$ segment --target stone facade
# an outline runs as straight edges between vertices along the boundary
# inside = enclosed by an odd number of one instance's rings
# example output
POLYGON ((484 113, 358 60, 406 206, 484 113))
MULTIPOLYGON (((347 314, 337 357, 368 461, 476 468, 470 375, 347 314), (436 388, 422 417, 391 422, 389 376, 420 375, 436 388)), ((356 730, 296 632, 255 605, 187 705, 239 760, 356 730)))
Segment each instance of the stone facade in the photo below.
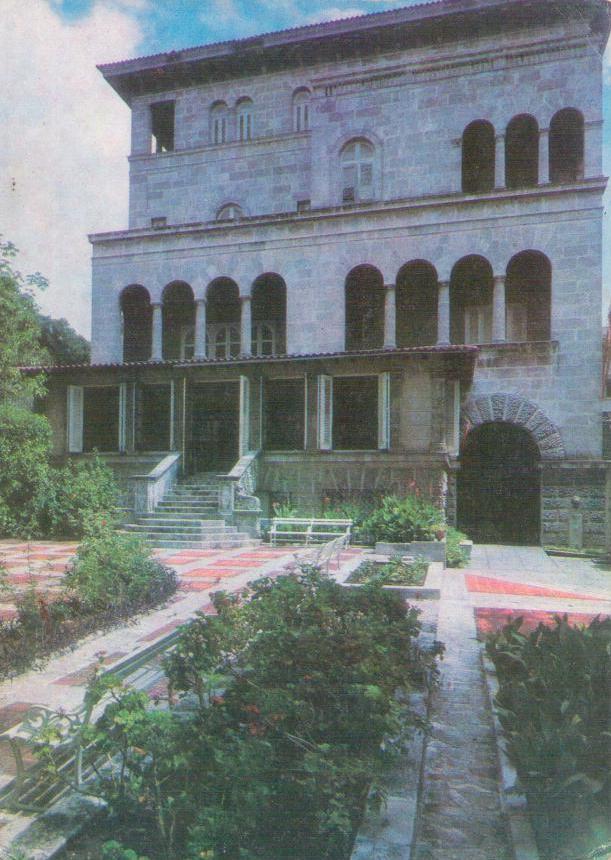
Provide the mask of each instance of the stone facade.
MULTIPOLYGON (((220 371, 210 328, 211 287, 230 282, 241 302, 237 359, 255 357, 247 372, 234 364, 233 376, 250 375, 250 397, 259 379, 273 375, 256 342, 253 311, 257 282, 273 273, 285 290, 285 360, 282 373, 301 377, 300 357, 310 356, 309 373, 318 378, 329 374, 321 354, 346 357, 338 374, 389 375, 388 434, 375 453, 316 452, 320 402, 313 393, 303 451, 280 456, 266 451, 261 491, 272 494, 283 488, 298 498, 318 498, 329 489, 396 490, 415 479, 455 509, 454 477, 460 477, 458 408, 464 437, 484 422, 515 424, 536 441, 542 462, 571 460, 575 476, 602 457, 600 366, 602 152, 601 54, 609 31, 607 3, 577 1, 567 10, 548 0, 521 3, 516 0, 445 1, 101 67, 102 73, 132 109, 129 230, 93 236, 93 362, 121 365, 125 358, 125 289, 138 285, 150 323, 149 373, 172 375, 177 391, 185 377, 178 368, 163 371, 167 285, 186 283, 193 301, 192 324, 195 356, 187 374, 230 378, 231 362, 220 371), (380 342, 360 344, 385 349, 391 364, 380 355, 349 359, 349 281, 355 272, 381 289, 380 342), (467 130, 475 123, 489 142, 490 182, 483 182, 485 168, 467 154, 467 130), (429 320, 413 324, 411 336, 402 333, 426 289, 431 294, 429 320), (479 343, 476 361, 443 350, 450 344, 479 343), (172 114, 170 134, 158 128, 160 103, 172 114), (534 179, 512 179, 527 161, 534 166, 534 179), (464 297, 478 278, 478 301, 464 297), (406 349, 424 348, 419 361, 406 349), (570 121, 563 144, 558 128, 570 121)), ((556 479, 546 467, 542 472, 542 538, 562 542, 556 479)), ((144 371, 125 366, 112 377, 136 383, 144 371)), ((62 394, 58 383, 55 417, 61 423, 62 394)), ((253 431, 248 446, 266 442, 253 431)))

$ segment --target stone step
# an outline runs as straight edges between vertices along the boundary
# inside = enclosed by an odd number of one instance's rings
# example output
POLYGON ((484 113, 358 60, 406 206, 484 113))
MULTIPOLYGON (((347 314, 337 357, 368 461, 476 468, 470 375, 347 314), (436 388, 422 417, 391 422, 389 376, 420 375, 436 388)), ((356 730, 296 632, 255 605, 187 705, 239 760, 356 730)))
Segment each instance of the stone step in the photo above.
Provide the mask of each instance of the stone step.
POLYGON ((211 549, 216 549, 247 548, 259 546, 261 542, 245 534, 242 537, 237 534, 229 538, 214 540, 191 540, 149 539, 145 539, 148 544, 155 548, 162 549, 167 548, 211 549))
POLYGON ((191 503, 181 503, 161 502, 156 507, 156 511, 180 511, 196 513, 199 511, 206 513, 213 513, 218 510, 218 505, 206 505, 191 503))
POLYGON ((183 525, 189 526, 195 524, 201 524, 205 527, 222 527, 225 523, 225 519, 215 518, 201 517, 195 514, 186 514, 178 516, 168 515, 153 514, 137 517, 136 523, 144 525, 161 521, 168 524, 173 524, 178 526, 183 525))
POLYGON ((175 535, 183 535, 187 536, 191 535, 204 536, 222 534, 232 534, 237 532, 237 527, 224 525, 218 526, 213 526, 208 528, 199 526, 177 526, 170 524, 164 524, 162 521, 157 523, 141 524, 128 524, 124 527, 129 531, 148 534, 157 533, 167 533, 175 535))

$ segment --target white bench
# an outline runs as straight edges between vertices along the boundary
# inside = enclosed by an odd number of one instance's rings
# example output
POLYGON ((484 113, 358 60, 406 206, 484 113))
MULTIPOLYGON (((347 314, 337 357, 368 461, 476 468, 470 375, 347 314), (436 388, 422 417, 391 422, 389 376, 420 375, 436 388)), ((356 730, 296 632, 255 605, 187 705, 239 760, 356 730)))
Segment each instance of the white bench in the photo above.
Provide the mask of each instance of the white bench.
POLYGON ((307 564, 318 568, 328 574, 330 564, 335 557, 339 558, 342 551, 348 544, 349 539, 348 535, 344 533, 332 540, 325 543, 301 550, 294 554, 295 560, 297 565, 307 564))
POLYGON ((306 546, 316 543, 325 543, 342 536, 345 540, 344 545, 348 544, 350 540, 353 521, 349 519, 299 518, 290 518, 274 517, 272 521, 270 532, 270 542, 272 546, 277 546, 279 542, 290 543, 302 543, 306 546))

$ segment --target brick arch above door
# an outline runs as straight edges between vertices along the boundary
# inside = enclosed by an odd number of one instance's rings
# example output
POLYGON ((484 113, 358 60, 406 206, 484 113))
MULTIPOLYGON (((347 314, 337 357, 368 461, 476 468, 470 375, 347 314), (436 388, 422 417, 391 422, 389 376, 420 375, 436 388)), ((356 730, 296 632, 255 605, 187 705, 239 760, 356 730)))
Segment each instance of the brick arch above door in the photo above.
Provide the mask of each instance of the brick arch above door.
POLYGON ((557 460, 565 457, 565 452, 560 431, 536 404, 517 395, 504 393, 496 393, 488 395, 482 395, 469 398, 462 408, 461 417, 461 436, 462 440, 474 429, 483 424, 493 422, 504 422, 518 426, 528 431, 536 443, 542 460, 557 460))

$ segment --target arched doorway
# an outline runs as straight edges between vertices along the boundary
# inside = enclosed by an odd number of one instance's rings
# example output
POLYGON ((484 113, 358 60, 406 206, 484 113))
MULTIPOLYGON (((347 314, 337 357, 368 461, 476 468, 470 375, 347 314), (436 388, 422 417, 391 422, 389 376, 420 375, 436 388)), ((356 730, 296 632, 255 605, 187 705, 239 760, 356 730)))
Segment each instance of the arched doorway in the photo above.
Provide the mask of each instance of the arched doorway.
POLYGON ((540 456, 538 446, 528 431, 511 423, 499 421, 484 423, 472 430, 465 439, 461 452, 461 466, 458 476, 458 525, 476 542, 536 545, 540 542, 540 456))

